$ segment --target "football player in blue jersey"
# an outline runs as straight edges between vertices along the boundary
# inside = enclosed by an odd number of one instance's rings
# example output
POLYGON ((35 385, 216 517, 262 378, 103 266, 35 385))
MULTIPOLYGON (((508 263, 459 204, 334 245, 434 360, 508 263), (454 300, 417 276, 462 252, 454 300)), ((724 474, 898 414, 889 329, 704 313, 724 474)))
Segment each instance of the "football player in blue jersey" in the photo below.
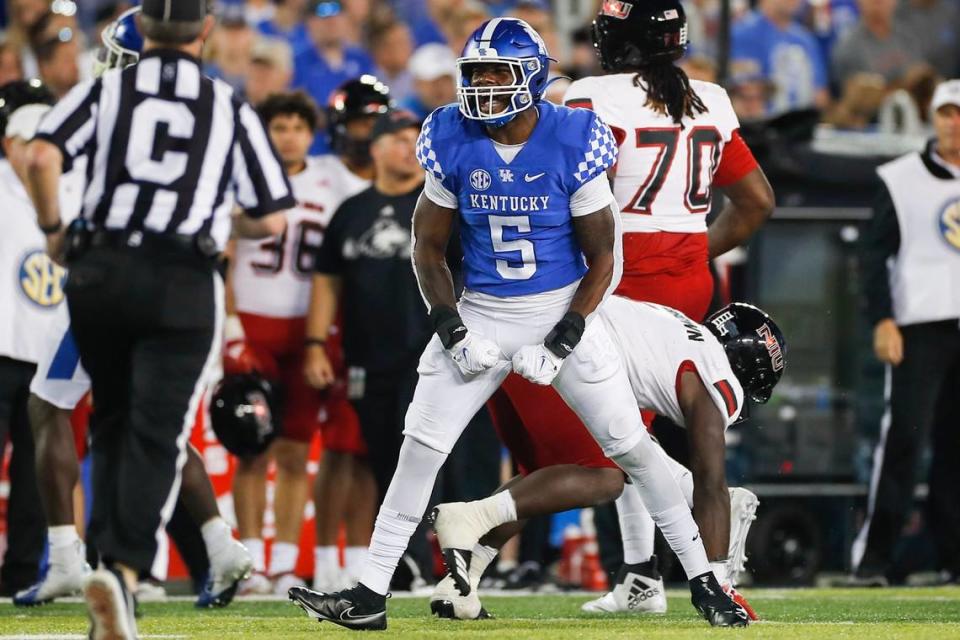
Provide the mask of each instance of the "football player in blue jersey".
MULTIPOLYGON (((90 571, 85 558, 85 549, 76 529, 73 499, 79 476, 79 467, 70 415, 90 389, 90 380, 82 366, 70 330, 67 309, 62 308, 63 315, 49 339, 46 351, 41 357, 31 384, 28 410, 36 448, 37 479, 47 525, 48 559, 46 571, 38 582, 14 595, 14 606, 28 607, 40 605, 77 592, 90 571)), ((199 527, 210 563, 209 577, 196 602, 199 608, 223 607, 231 602, 241 579, 249 575, 253 562, 246 548, 233 538, 230 526, 220 515, 213 489, 199 453, 192 445, 188 445, 186 462, 183 469, 180 499, 190 517, 199 527)), ((96 58, 95 75, 99 76, 111 69, 121 69, 138 61, 143 42, 135 22, 140 6, 126 11, 103 30, 102 47, 96 58)))
MULTIPOLYGON (((553 385, 588 428, 606 454, 625 471, 687 571, 695 606, 714 625, 746 625, 746 613, 723 593, 710 568, 696 525, 679 488, 640 419, 625 370, 602 323, 593 321, 594 312, 618 283, 620 270, 619 219, 605 171, 616 161, 617 147, 610 130, 593 112, 554 106, 541 100, 548 83, 549 58, 541 37, 521 19, 500 18, 487 21, 471 35, 459 60, 458 103, 439 108, 424 122, 416 153, 427 174, 425 188, 414 215, 414 267, 436 334, 421 356, 417 389, 405 418, 405 436, 396 473, 381 507, 359 586, 329 595, 297 587, 288 593, 310 616, 354 629, 386 628, 386 594, 396 565, 427 506, 438 471, 469 420, 512 370, 536 384, 553 385), (458 305, 444 252, 456 217, 460 223, 465 290, 458 305)), ((471 589, 468 573, 473 548, 469 532, 441 512, 434 523, 448 568, 462 595, 471 589)), ((499 493, 486 514, 491 524, 516 518, 516 506, 507 491, 499 493)))

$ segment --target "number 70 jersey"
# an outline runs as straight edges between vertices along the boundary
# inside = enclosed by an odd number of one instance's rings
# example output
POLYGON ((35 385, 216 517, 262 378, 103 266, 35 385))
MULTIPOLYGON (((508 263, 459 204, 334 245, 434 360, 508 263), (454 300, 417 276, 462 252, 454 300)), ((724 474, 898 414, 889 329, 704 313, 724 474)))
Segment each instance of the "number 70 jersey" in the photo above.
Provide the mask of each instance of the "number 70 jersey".
POLYGON ((369 187, 370 183, 350 172, 336 156, 328 155, 308 159, 304 171, 289 177, 297 206, 286 211, 287 230, 280 236, 259 240, 238 240, 234 259, 233 288, 237 310, 241 312, 276 318, 292 318, 305 316, 307 312, 316 251, 322 243, 325 231, 336 211, 343 201, 369 187))
POLYGON ((692 80, 690 84, 708 110, 694 118, 684 117, 680 126, 670 116, 658 113, 645 104, 647 98, 646 89, 634 85, 632 72, 598 77, 587 77, 572 83, 563 100, 569 106, 593 109, 611 128, 620 147, 614 184, 614 193, 622 214, 624 232, 656 232, 697 233, 706 231, 705 215, 711 208, 712 188, 737 180, 757 165, 737 132, 739 124, 726 90, 715 84, 692 80), (728 145, 738 153, 724 154, 728 145))

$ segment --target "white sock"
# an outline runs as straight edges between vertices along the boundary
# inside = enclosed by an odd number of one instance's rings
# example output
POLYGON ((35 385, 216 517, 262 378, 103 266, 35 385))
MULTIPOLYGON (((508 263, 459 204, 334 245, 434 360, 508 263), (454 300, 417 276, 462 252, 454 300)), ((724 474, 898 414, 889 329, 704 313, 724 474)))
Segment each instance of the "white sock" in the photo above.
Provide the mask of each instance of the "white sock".
POLYGON ((710 562, 710 567, 716 577, 718 582, 722 585, 729 583, 727 569, 727 559, 716 561, 710 562))
POLYGON ((218 555, 222 549, 226 548, 232 539, 232 531, 230 527, 223 518, 217 516, 209 520, 201 526, 201 532, 205 545, 208 556, 211 559, 218 555))
POLYGON ((643 502, 672 549, 677 555, 688 577, 691 578, 709 572, 710 568, 697 525, 662 451, 649 435, 645 435, 630 451, 614 457, 615 462, 630 476, 635 490, 639 492, 643 502))
POLYGON ((344 559, 344 569, 349 576, 354 577, 360 576, 359 575, 367 555, 367 547, 349 546, 345 548, 344 559))
POLYGON ((472 507, 482 534, 486 533, 500 525, 517 520, 516 504, 509 491, 505 490, 483 499, 467 503, 472 507))
POLYGON ((515 569, 518 565, 517 561, 512 559, 505 559, 501 558, 497 564, 497 571, 501 573, 506 573, 515 569))
POLYGON ((253 562, 253 567, 255 572, 262 573, 266 572, 265 560, 264 543, 262 539, 256 538, 241 539, 241 543, 246 547, 250 554, 253 562))
POLYGON ((402 444, 397 468, 378 514, 366 561, 360 573, 360 582, 375 592, 384 595, 388 592, 390 581, 400 558, 406 549, 410 538, 420 522, 433 489, 438 471, 448 455, 435 450, 407 436, 402 444))
POLYGON ((629 484, 625 484, 624 489, 620 497, 616 500, 616 504, 623 546, 624 564, 638 564, 648 561, 654 553, 655 531, 655 525, 638 492, 629 484))
POLYGON ((473 547, 469 574, 472 581, 479 581, 487 567, 497 556, 500 550, 478 543, 473 547))
POLYGON ((61 525, 57 526, 48 527, 47 532, 48 543, 51 549, 70 546, 80 538, 74 525, 61 525))
POLYGON ((83 546, 76 529, 74 525, 63 525, 61 526, 48 527, 49 563, 52 567, 56 567, 69 571, 82 567, 84 561, 83 546))
POLYGON ((339 550, 337 546, 315 546, 314 551, 315 568, 314 571, 315 575, 319 575, 323 572, 336 572, 340 567, 339 550))
POLYGON ((299 549, 297 544, 285 542, 274 542, 271 549, 270 565, 268 575, 273 576, 277 576, 293 572, 296 566, 299 549))
POLYGON ((378 513, 367 559, 360 573, 360 582, 376 593, 384 595, 388 592, 391 579, 398 563, 419 523, 420 518, 398 512, 383 505, 378 513))

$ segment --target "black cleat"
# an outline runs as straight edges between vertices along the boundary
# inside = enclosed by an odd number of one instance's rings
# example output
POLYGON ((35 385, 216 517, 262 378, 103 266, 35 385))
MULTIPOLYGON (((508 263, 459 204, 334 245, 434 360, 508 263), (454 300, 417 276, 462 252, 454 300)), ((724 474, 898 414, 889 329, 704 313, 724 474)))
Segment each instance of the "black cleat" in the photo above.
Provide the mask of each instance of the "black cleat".
POLYGON ((289 599, 306 612, 308 616, 315 618, 319 621, 329 621, 352 630, 383 630, 387 629, 386 604, 386 597, 376 593, 359 583, 356 587, 329 594, 313 591, 305 587, 292 587, 288 592, 289 599))
POLYGON ((697 610, 712 626, 733 627, 746 627, 749 621, 749 615, 745 609, 724 592, 713 573, 709 572, 696 577, 689 581, 692 596, 691 600, 693 605, 697 610))

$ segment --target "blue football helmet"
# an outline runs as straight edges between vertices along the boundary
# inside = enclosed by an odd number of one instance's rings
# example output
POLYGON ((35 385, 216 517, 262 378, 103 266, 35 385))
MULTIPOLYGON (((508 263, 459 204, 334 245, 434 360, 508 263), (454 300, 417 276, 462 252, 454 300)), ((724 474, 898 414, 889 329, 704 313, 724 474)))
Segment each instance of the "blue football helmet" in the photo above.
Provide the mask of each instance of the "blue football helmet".
POLYGON ((499 127, 508 123, 519 113, 531 107, 540 100, 547 86, 550 59, 543 38, 525 21, 513 18, 494 18, 482 24, 469 38, 457 63, 457 91, 460 112, 467 118, 482 121, 486 126, 499 127), (501 64, 509 66, 514 80, 508 85, 484 86, 472 86, 472 67, 477 64, 501 64), (497 98, 505 100, 508 104, 497 111, 497 98))
POLYGON ((144 40, 137 28, 135 17, 142 9, 138 6, 126 11, 104 29, 101 35, 102 45, 97 55, 94 66, 94 73, 97 78, 107 70, 115 68, 124 68, 137 62, 144 44, 144 40))

